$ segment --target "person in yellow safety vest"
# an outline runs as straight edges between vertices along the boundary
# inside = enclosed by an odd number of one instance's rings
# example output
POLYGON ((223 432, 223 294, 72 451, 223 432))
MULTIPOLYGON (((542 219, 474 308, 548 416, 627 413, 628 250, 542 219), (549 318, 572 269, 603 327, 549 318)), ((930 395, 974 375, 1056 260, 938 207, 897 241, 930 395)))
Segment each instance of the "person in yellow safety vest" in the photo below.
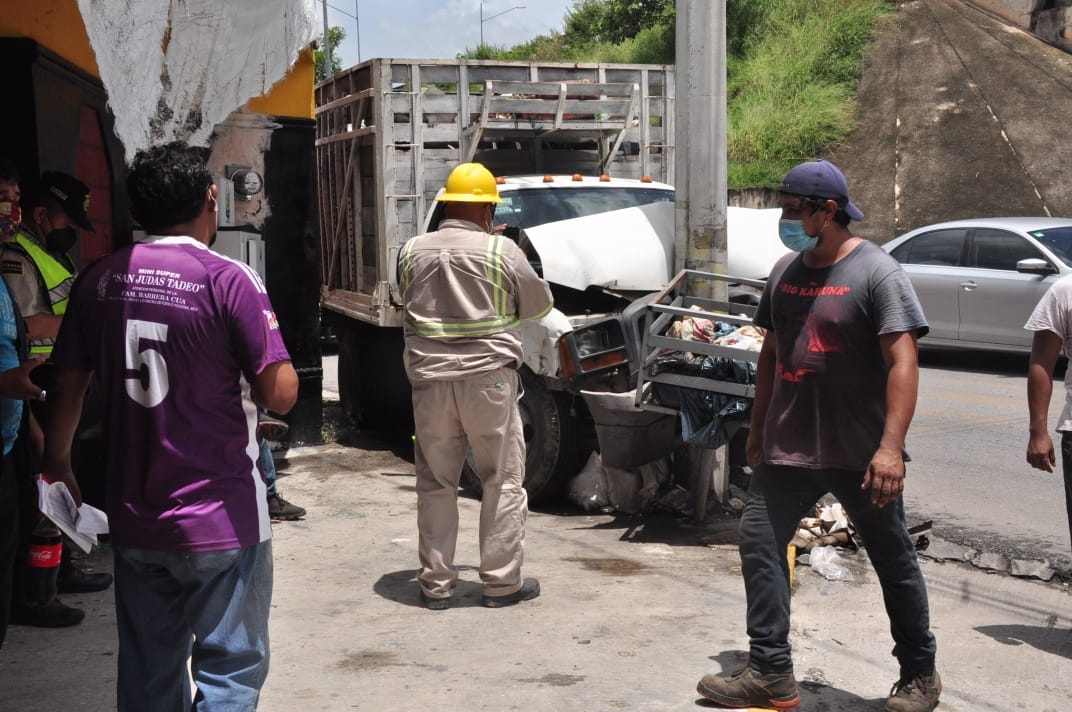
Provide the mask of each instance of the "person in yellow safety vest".
POLYGON ((409 239, 400 252, 398 270, 404 305, 404 364, 411 384, 414 416, 420 596, 425 606, 436 611, 449 608, 458 573, 453 564, 458 526, 457 490, 467 452, 483 486, 479 528, 482 605, 492 608, 515 604, 540 595, 538 579, 521 577, 528 500, 524 488, 525 443, 518 405, 522 392, 519 370, 524 360, 522 341, 516 329, 522 319, 537 319, 551 311, 552 299, 548 285, 534 271, 521 249, 511 239, 493 233, 494 204, 501 202, 494 176, 481 164, 465 163, 452 170, 438 201, 445 203, 446 217, 435 231, 409 239))
POLYGON ((77 228, 93 231, 92 223, 88 220, 89 188, 82 181, 64 173, 50 171, 43 173, 38 188, 23 199, 23 224, 13 235, 3 238, 0 268, 24 317, 32 355, 48 356, 66 308, 68 295, 74 278, 75 269, 66 254, 77 242, 77 228), (66 257, 67 265, 60 261, 66 257))

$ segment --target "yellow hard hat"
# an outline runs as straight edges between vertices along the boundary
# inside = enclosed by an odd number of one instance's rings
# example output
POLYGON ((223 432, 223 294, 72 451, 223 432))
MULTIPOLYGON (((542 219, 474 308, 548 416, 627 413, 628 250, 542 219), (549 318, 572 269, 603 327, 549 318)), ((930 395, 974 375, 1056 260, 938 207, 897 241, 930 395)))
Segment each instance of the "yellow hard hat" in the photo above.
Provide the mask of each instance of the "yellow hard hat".
POLYGON ((496 181, 491 172, 480 163, 463 163, 454 168, 446 180, 444 192, 438 196, 437 201, 444 202, 492 203, 500 203, 504 201, 499 197, 496 181))

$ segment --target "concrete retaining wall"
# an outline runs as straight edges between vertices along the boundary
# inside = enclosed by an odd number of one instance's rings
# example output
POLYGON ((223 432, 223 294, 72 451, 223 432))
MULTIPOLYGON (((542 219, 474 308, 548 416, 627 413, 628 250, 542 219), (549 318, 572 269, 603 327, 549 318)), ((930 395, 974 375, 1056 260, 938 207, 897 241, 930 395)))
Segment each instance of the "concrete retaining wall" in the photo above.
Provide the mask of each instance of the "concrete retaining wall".
POLYGON ((971 0, 971 3, 1013 24, 1038 36, 1045 41, 1072 53, 1072 0, 971 0))

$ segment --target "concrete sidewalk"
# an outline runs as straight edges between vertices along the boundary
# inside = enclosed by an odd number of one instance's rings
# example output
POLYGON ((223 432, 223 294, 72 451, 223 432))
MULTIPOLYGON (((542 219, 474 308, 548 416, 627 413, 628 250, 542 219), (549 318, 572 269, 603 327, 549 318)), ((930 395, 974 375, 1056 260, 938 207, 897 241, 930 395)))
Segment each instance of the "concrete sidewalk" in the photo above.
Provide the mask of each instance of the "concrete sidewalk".
MULTIPOLYGON (((451 610, 435 612, 420 607, 416 582, 415 496, 410 444, 351 435, 345 443, 293 449, 281 463, 281 492, 310 511, 306 520, 274 524, 275 590, 272 618, 272 669, 259 709, 269 712, 357 710, 684 710, 702 706, 693 690, 701 674, 738 667, 745 651, 744 598, 732 520, 710 520, 702 527, 672 516, 627 517, 570 512, 530 514, 525 574, 539 577, 544 591, 537 600, 496 611, 479 607, 476 538, 477 502, 464 497, 457 560, 463 575, 451 610)), ((1072 601, 1064 587, 986 574, 964 564, 925 562, 945 691, 940 711, 1065 710, 1072 680, 1072 601)), ((864 559, 849 559, 854 582, 831 582, 798 565, 793 627, 797 675, 804 682, 800 710, 880 710, 897 672, 877 584, 864 559)), ((61 712, 113 710, 116 640, 111 591, 64 598, 88 611, 84 624, 64 631, 12 627, 0 659, 0 708, 8 712, 61 712)), ((111 570, 107 549, 91 557, 98 569, 111 570)))
MULTIPOLYGON (((745 652, 744 599, 732 520, 694 527, 679 518, 533 513, 528 526, 526 574, 539 577, 545 592, 533 602, 499 610, 480 608, 476 571, 476 502, 463 498, 458 560, 463 574, 452 610, 430 611, 420 607, 417 595, 414 479, 407 444, 369 440, 291 450, 281 473, 281 491, 310 511, 307 520, 275 524, 276 586, 271 624, 272 668, 260 708, 269 712, 301 710, 686 710, 702 706, 693 690, 702 673, 740 666, 745 652)), ((925 562, 939 647, 939 666, 946 689, 939 710, 1065 710, 1072 678, 1072 608, 1067 590, 1046 584, 981 573, 965 565, 925 562)), ((804 683, 800 710, 879 710, 897 673, 877 583, 863 559, 854 559, 852 582, 830 582, 799 565, 794 600, 793 637, 797 675, 804 683)), ((114 709, 116 638, 111 593, 64 597, 88 612, 85 624, 59 631, 13 626, 0 660, 0 709, 10 712, 46 712, 114 709)), ((102 569, 111 568, 106 550, 91 560, 102 569)))

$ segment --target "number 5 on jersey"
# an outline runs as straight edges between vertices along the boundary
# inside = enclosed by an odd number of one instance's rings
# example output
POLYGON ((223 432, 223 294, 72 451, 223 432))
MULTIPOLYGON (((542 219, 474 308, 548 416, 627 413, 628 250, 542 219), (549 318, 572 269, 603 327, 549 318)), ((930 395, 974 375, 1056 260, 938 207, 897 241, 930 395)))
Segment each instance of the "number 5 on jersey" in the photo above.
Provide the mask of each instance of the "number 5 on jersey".
POLYGON ((129 320, 126 327, 125 350, 125 361, 127 370, 125 378, 126 393, 134 401, 147 408, 153 408, 163 401, 169 390, 168 370, 166 361, 158 346, 167 342, 168 324, 139 320, 129 320))

